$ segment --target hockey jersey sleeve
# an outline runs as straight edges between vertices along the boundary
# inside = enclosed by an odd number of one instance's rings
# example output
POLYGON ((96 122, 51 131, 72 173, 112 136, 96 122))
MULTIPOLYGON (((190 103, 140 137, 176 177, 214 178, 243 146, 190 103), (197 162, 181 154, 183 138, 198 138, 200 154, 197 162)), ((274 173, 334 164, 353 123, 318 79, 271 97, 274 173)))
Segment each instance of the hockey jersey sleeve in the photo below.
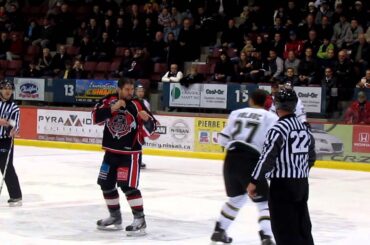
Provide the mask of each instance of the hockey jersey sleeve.
POLYGON ((230 140, 232 140, 232 133, 231 135, 232 130, 232 126, 234 121, 235 121, 235 117, 236 117, 234 112, 232 112, 229 117, 225 128, 218 134, 218 142, 221 146, 225 147, 230 140))
POLYGON ((316 160, 315 144, 315 140, 311 132, 310 133, 310 138, 311 142, 310 143, 308 155, 309 155, 308 164, 310 169, 313 166, 316 160))
POLYGON ((299 98, 296 106, 295 113, 296 117, 300 120, 300 122, 304 123, 307 122, 307 118, 306 113, 304 109, 304 106, 301 100, 299 98))
POLYGON ((275 166, 276 158, 278 155, 280 151, 280 146, 283 145, 283 137, 279 131, 274 128, 271 128, 268 132, 266 138, 261 155, 257 164, 252 174, 252 178, 251 182, 255 184, 260 180, 264 178, 266 173, 271 171, 275 166))
POLYGON ((141 111, 146 111, 149 116, 149 119, 146 121, 142 120, 137 114, 139 125, 139 132, 140 138, 148 137, 154 133, 156 129, 157 121, 153 115, 140 100, 133 100, 134 105, 136 106, 138 114, 141 111))
POLYGON ((102 125, 108 119, 112 117, 111 108, 109 104, 109 100, 108 97, 104 97, 106 98, 101 99, 95 106, 92 112, 92 117, 94 125, 95 124, 102 125))

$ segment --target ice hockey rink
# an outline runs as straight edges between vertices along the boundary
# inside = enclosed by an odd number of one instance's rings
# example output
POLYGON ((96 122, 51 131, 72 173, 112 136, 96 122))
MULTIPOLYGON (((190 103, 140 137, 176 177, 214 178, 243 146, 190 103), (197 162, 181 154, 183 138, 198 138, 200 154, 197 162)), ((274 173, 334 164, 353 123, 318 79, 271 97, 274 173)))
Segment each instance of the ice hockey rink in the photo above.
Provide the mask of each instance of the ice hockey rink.
MULTIPOLYGON (((15 166, 20 179, 23 193, 23 206, 10 208, 7 204, 8 194, 4 187, 0 199, 0 245, 17 244, 27 245, 36 244, 161 244, 210 244, 210 237, 225 197, 222 175, 222 161, 152 156, 143 156, 148 168, 142 171, 140 187, 142 191, 147 222, 147 237, 127 237, 123 231, 110 232, 97 230, 95 224, 98 219, 107 217, 108 213, 100 190, 96 182, 103 152, 82 151, 16 146, 15 159, 15 166)), ((309 207, 311 214, 315 244, 329 245, 348 244, 369 244, 370 236, 370 173, 363 172, 320 169, 311 170, 309 207)), ((246 244, 255 245, 259 244, 257 220, 257 211, 253 203, 248 202, 228 232, 234 240, 233 244, 246 244)), ((121 193, 121 204, 124 226, 132 222, 132 216, 124 197, 121 193)))

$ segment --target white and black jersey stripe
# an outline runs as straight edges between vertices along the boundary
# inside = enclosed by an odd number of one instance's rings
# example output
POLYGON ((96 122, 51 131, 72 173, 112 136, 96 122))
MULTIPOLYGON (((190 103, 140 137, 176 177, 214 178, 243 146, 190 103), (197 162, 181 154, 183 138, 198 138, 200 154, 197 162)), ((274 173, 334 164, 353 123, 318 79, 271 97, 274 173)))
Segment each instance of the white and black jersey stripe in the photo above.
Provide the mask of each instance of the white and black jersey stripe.
MULTIPOLYGON (((19 129, 20 112, 19 107, 14 103, 15 102, 11 100, 9 101, 0 101, 0 119, 4 119, 8 121, 12 120, 16 123, 14 127, 17 132, 19 129)), ((0 126, 0 137, 1 139, 10 138, 9 133, 10 131, 8 126, 0 126)))
POLYGON ((256 167, 252 174, 253 180, 265 178, 307 178, 309 174, 309 170, 312 166, 316 158, 315 153, 315 144, 314 139, 309 129, 294 115, 288 115, 288 116, 280 118, 278 122, 268 131, 261 155, 256 167))

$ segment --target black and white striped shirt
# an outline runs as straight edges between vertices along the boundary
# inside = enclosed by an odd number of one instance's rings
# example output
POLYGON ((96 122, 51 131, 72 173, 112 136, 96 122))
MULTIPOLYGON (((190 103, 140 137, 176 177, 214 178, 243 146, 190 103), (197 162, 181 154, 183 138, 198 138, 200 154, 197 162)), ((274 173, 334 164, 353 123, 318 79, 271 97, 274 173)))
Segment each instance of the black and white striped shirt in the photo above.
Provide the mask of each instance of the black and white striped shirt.
POLYGON ((280 118, 278 122, 268 131, 261 155, 256 167, 252 174, 253 182, 263 178, 307 178, 309 174, 309 170, 313 165, 316 159, 314 138, 308 128, 301 122, 297 119, 295 115, 291 114, 280 118))
MULTIPOLYGON (((8 121, 12 120, 16 123, 14 127, 17 132, 19 130, 19 126, 20 112, 19 107, 15 104, 13 100, 11 99, 12 100, 4 101, 0 101, 0 119, 4 119, 8 121)), ((4 126, 0 126, 0 139, 3 139, 10 138, 9 133, 10 132, 9 127, 4 126)))

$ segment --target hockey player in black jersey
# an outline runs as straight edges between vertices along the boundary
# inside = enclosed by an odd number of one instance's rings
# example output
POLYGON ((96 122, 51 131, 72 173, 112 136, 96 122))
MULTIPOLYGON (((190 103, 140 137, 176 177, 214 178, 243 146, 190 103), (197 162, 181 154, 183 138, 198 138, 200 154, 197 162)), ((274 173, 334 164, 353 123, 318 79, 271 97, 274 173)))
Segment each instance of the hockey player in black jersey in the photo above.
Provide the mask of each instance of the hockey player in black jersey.
POLYGON ((155 130, 156 121, 152 114, 148 111, 144 104, 137 99, 133 99, 134 89, 134 85, 133 81, 125 79, 119 79, 118 84, 117 93, 108 95, 101 99, 96 105, 92 113, 94 123, 104 125, 103 139, 102 146, 105 152, 98 179, 98 183, 101 187, 110 215, 108 218, 97 221, 97 227, 102 230, 113 229, 118 230, 122 229, 122 221, 120 208, 119 195, 117 190, 117 186, 121 188, 124 193, 133 213, 134 219, 133 223, 125 228, 129 235, 140 235, 145 234, 146 223, 144 218, 143 201, 141 193, 138 187, 139 182, 141 154, 144 137, 150 136, 155 130))

